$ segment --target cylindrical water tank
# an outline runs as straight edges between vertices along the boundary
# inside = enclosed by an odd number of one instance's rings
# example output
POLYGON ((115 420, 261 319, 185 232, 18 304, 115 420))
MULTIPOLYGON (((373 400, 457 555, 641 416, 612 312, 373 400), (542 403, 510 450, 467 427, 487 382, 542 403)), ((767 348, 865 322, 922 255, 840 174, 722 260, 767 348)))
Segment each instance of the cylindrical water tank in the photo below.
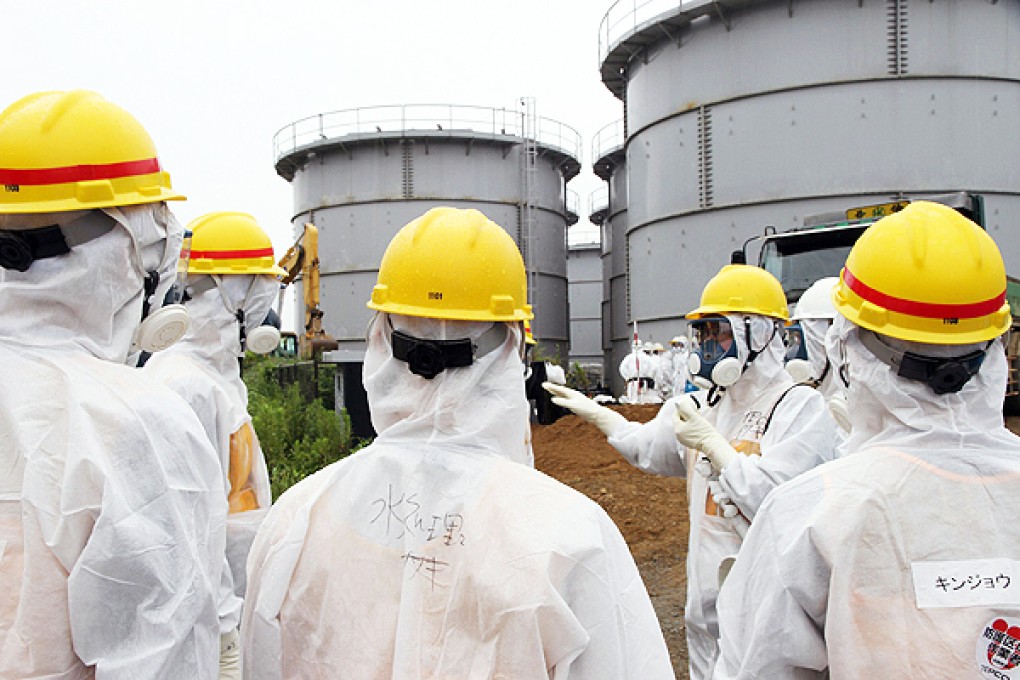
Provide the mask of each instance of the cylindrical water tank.
POLYGON ((567 254, 567 267, 569 298, 570 340, 569 362, 572 371, 574 364, 578 364, 589 378, 598 379, 590 383, 602 382, 604 360, 601 345, 602 266, 599 241, 570 243, 567 254))
POLYGON ((602 343, 607 384, 614 395, 624 394, 625 384, 617 370, 623 359, 631 350, 633 333, 629 306, 626 270, 627 257, 628 187, 624 148, 624 121, 620 119, 598 130, 592 141, 593 169, 596 175, 607 182, 606 202, 593 203, 590 219, 601 226, 603 283, 602 324, 602 343))
POLYGON ((631 317, 663 338, 682 328, 679 316, 697 305, 701 288, 745 241, 772 224, 780 230, 803 226, 805 217, 861 205, 961 191, 977 193, 984 198, 985 225, 1002 250, 1010 274, 1020 274, 1020 162, 1020 39, 1020 3, 966 0, 912 0, 799 2, 760 0, 725 3, 673 2, 615 3, 605 16, 600 31, 600 64, 604 84, 625 102, 628 186, 627 274, 631 317))
MULTIPOLYGON (((524 107, 519 111, 455 105, 404 105, 354 109, 321 114, 297 121, 279 131, 274 140, 277 173, 293 184, 295 233, 299 233, 304 223, 311 222, 319 228, 320 289, 323 326, 340 344, 333 356, 338 362, 361 361, 365 331, 372 312, 365 306, 375 282, 381 257, 392 236, 404 225, 436 205, 478 209, 505 229, 520 246, 528 269, 529 297, 537 315, 532 328, 546 355, 566 357, 568 333, 566 255, 566 225, 576 218, 577 207, 568 210, 565 185, 580 169, 580 136, 567 125, 535 116, 524 107)), ((303 306, 299 290, 298 301, 299 328, 303 327, 303 306)))

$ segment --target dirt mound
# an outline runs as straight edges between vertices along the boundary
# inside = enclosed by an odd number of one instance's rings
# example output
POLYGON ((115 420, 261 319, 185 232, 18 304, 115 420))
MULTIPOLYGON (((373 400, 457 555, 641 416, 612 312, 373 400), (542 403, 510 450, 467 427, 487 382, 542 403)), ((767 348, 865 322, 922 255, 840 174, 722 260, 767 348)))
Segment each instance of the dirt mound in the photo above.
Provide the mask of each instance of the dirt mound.
MULTIPOLYGON (((620 529, 634 556, 658 614, 678 679, 687 678, 687 660, 683 623, 683 606, 686 587, 684 565, 689 527, 684 480, 647 474, 632 466, 608 444, 604 435, 596 428, 577 416, 568 415, 547 426, 533 425, 533 445, 538 469, 592 498, 604 508, 620 529)), ((646 422, 654 417, 659 407, 651 404, 612 407, 631 421, 646 422)))

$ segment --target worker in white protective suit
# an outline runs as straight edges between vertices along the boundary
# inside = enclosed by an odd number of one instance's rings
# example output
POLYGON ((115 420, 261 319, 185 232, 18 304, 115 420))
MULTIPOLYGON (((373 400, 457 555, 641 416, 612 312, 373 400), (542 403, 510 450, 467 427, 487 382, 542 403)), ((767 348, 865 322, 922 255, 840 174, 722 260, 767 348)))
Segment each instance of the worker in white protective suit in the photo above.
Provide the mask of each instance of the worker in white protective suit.
POLYGON ((182 199, 160 167, 151 138, 133 116, 90 91, 42 92, 17 101, 0 114, 0 171, 7 189, 0 194, 0 368, 0 572, 0 678, 216 679, 220 644, 216 596, 223 569, 226 507, 214 454, 194 413, 177 395, 125 363, 130 352, 163 350, 185 332, 188 314, 178 306, 158 308, 175 279, 183 231, 164 201, 182 199))
MULTIPOLYGON (((214 212, 202 216, 187 225, 191 235, 184 300, 191 322, 188 333, 175 345, 147 360, 144 370, 182 396, 199 416, 207 436, 217 452, 228 506, 226 553, 229 568, 221 585, 220 620, 221 634, 235 639, 240 621, 241 601, 244 596, 246 560, 257 529, 271 503, 270 484, 265 460, 248 411, 248 391, 241 377, 240 362, 247 349, 259 354, 269 353, 279 345, 280 330, 264 323, 277 296, 284 270, 276 265, 271 239, 250 214, 235 212, 214 212)), ((224 649, 240 659, 237 642, 224 649)))
POLYGON ((838 277, 827 277, 814 282, 803 294, 798 302, 792 320, 795 324, 787 329, 787 345, 786 368, 796 382, 809 384, 817 388, 825 399, 832 416, 839 427, 837 431, 837 444, 844 442, 850 427, 846 396, 846 382, 832 359, 827 354, 826 337, 837 314, 832 301, 832 293, 839 281, 838 277))
POLYGON ((637 424, 571 390, 549 386, 558 403, 600 427, 610 443, 634 465, 651 473, 687 478, 690 519, 685 616, 691 679, 700 680, 710 677, 718 653, 716 605, 719 584, 761 502, 772 488, 833 457, 834 425, 817 390, 796 385, 784 369, 784 347, 780 331, 787 317, 786 299, 778 281, 763 269, 746 265, 727 265, 705 286, 699 307, 688 314, 697 345, 691 356, 691 372, 704 388, 699 397, 703 417, 691 394, 669 399, 650 423, 637 424))
POLYGON ((619 366, 619 374, 626 382, 626 392, 620 399, 621 403, 638 404, 661 403, 657 388, 657 379, 659 375, 659 364, 652 354, 652 343, 646 342, 634 346, 629 354, 625 355, 619 366))
POLYGON ((680 396, 686 393, 690 377, 689 365, 690 347, 690 340, 685 336, 674 336, 670 342, 670 362, 672 370, 671 380, 672 386, 672 396, 680 396))
POLYGON ((667 354, 663 344, 657 342, 652 345, 652 356, 657 363, 656 388, 660 403, 672 396, 672 383, 673 377, 672 354, 667 354))
POLYGON ((341 677, 354 680, 385 677, 415 679, 673 678, 667 651, 643 581, 617 528, 596 503, 527 466, 528 406, 524 395, 523 322, 531 317, 523 261, 511 237, 478 211, 436 207, 401 229, 385 251, 369 307, 379 312, 369 325, 364 380, 377 437, 371 445, 300 482, 280 497, 258 532, 249 561, 249 584, 242 625, 244 672, 248 678, 341 677))
POLYGON ((1011 327, 1005 272, 999 250, 986 232, 949 207, 917 201, 872 225, 851 249, 833 299, 839 313, 832 332, 848 375, 851 428, 846 457, 806 474, 775 491, 761 507, 720 599, 722 656, 714 678, 839 679, 903 677, 945 680, 1016 678, 1020 653, 1020 522, 1020 441, 1003 426, 1002 410, 1007 368, 1000 336, 1011 327))

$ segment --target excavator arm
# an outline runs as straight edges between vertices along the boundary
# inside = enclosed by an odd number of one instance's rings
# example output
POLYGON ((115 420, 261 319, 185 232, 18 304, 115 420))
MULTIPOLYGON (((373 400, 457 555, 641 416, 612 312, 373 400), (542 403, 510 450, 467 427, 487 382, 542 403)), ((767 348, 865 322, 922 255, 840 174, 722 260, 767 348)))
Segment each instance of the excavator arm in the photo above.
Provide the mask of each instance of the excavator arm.
POLYGON ((318 229, 314 224, 306 223, 300 236, 278 263, 287 273, 281 280, 282 285, 288 285, 300 276, 302 281, 305 321, 304 334, 299 337, 299 349, 302 357, 309 358, 321 351, 338 349, 338 342, 322 329, 323 312, 320 307, 320 292, 318 246, 318 229))

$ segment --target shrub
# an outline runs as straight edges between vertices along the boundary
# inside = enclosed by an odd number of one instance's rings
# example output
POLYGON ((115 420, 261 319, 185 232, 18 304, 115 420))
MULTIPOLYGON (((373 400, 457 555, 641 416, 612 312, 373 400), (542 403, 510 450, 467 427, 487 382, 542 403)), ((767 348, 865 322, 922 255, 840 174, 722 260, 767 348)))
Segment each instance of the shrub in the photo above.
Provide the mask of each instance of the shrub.
POLYGON ((592 387, 588 374, 584 367, 578 362, 574 362, 570 364, 570 369, 566 374, 567 386, 582 392, 588 392, 592 387))
MULTIPOLYGON (((345 412, 337 413, 323 404, 323 399, 317 396, 309 400, 300 380, 282 386, 279 377, 282 368, 294 364, 292 360, 248 356, 245 361, 244 378, 249 390, 249 410, 265 456, 274 500, 288 488, 307 476, 351 453, 350 422, 345 412)), ((328 382, 324 377, 325 371, 320 370, 318 391, 325 391, 332 403, 332 368, 330 366, 328 382)), ((297 375, 297 371, 287 371, 291 376, 297 375)))

